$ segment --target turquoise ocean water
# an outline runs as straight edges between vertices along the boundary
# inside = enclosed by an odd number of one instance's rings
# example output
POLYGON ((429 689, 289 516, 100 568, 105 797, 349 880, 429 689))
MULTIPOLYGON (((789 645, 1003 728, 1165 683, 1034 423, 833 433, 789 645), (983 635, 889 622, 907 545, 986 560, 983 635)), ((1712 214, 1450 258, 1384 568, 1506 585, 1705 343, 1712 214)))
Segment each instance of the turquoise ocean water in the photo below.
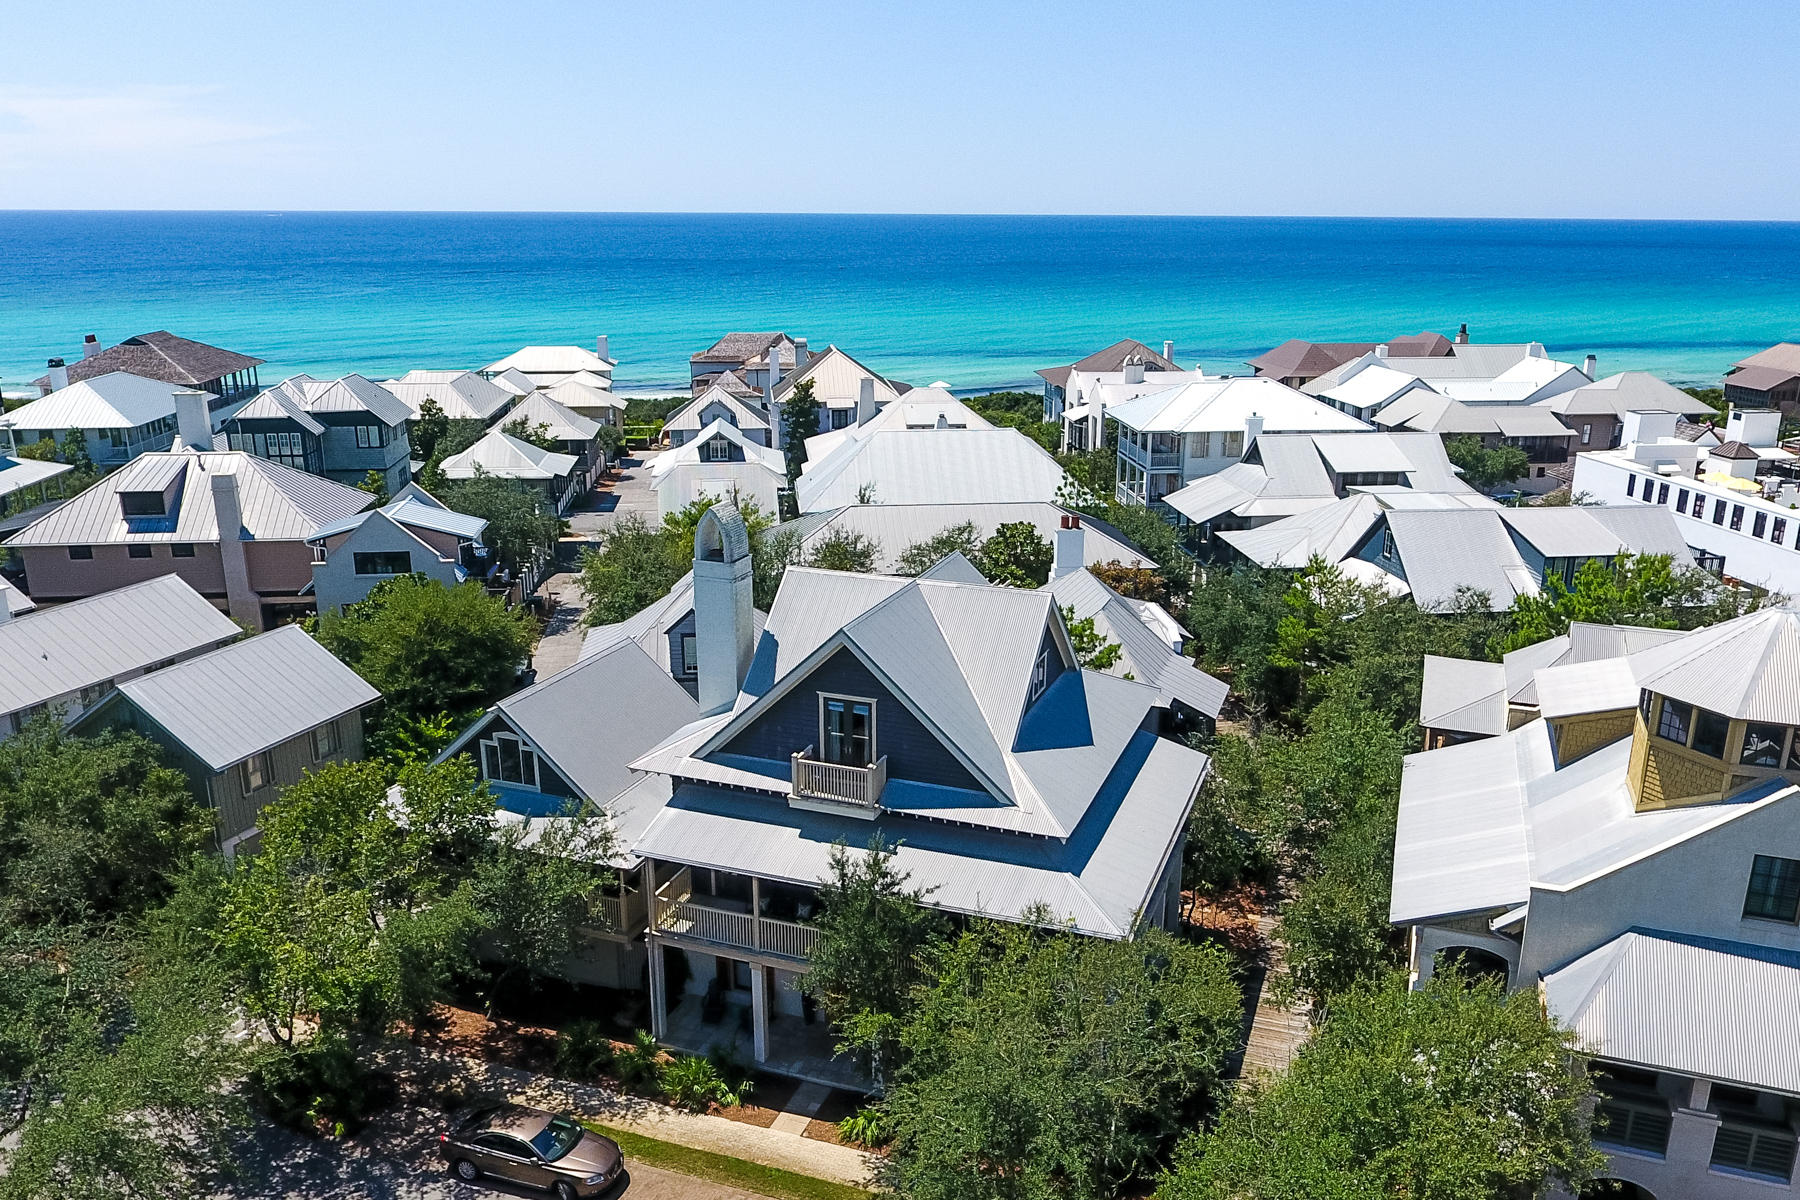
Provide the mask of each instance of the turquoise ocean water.
POLYGON ((1561 358, 1596 353, 1602 373, 1643 367, 1677 381, 1715 383, 1728 362, 1781 339, 1800 339, 1800 223, 639 214, 65 213, 0 211, 0 385, 12 392, 41 373, 48 355, 76 356, 86 332, 108 343, 158 327, 267 358, 266 383, 293 372, 391 374, 415 367, 478 367, 525 343, 579 343, 609 334, 621 391, 686 384, 686 357, 730 329, 777 329, 842 346, 885 374, 920 384, 942 379, 959 388, 1035 383, 1034 369, 1070 360, 1125 336, 1176 343, 1178 360, 1224 371, 1291 335, 1321 340, 1372 340, 1427 328, 1450 334, 1465 320, 1475 341, 1541 340, 1561 358))

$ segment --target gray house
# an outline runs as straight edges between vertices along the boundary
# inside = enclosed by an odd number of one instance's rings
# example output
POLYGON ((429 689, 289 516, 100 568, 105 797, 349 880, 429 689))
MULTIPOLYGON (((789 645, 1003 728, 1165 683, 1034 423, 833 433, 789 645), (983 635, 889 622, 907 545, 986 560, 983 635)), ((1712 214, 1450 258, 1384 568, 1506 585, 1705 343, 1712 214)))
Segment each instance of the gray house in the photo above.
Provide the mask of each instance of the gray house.
POLYGON ((449 588, 485 571, 488 554, 480 539, 487 526, 485 519, 454 512, 416 485, 408 485, 395 500, 382 508, 355 514, 319 529, 310 540, 313 550, 313 593, 320 613, 334 612, 363 599, 381 580, 420 572, 449 588))
POLYGON ((267 390, 234 413, 222 426, 228 447, 348 484, 361 484, 371 471, 381 476, 390 495, 410 481, 410 446, 406 426, 412 411, 386 388, 354 373, 329 382, 298 374, 267 390))
POLYGON ((364 751, 362 710, 381 698, 377 691, 296 625, 287 625, 128 682, 74 726, 79 734, 114 728, 134 729, 162 746, 171 762, 186 773, 196 794, 216 809, 221 847, 229 853, 254 836, 259 812, 279 791, 325 763, 360 760, 364 751))

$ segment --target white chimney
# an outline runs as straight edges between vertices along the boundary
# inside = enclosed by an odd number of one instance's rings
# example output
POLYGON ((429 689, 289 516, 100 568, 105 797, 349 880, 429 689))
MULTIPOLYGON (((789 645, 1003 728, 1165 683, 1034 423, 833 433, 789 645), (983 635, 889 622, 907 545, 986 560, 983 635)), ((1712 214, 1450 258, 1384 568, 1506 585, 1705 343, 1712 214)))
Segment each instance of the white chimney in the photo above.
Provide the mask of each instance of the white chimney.
POLYGON ((1661 410, 1633 410, 1624 414, 1622 421, 1622 432, 1621 443, 1625 445, 1654 443, 1664 438, 1673 438, 1676 430, 1677 414, 1661 410))
POLYGON ((1145 376, 1145 366, 1141 357, 1134 355, 1124 363, 1124 382, 1128 384, 1140 384, 1144 382, 1145 376))
POLYGON ((805 337, 795 338, 795 367, 796 371, 804 368, 810 358, 807 348, 807 341, 805 337))
POLYGON ((12 591, 11 587, 0 586, 0 626, 11 620, 12 614, 9 598, 12 591))
POLYGON ((1584 374, 1591 380, 1597 378, 1597 357, 1593 354, 1589 354, 1585 357, 1582 370, 1584 374))
POLYGON ((1772 447, 1778 445, 1782 414, 1779 410, 1761 411, 1744 411, 1733 409, 1728 416, 1725 440, 1742 442, 1750 447, 1772 447))
POLYGON ((1264 418, 1254 412, 1246 418, 1245 427, 1244 452, 1248 452, 1251 446, 1264 430, 1264 418))
POLYGON ((100 353, 102 348, 96 335, 91 333, 85 336, 83 347, 83 357, 84 361, 100 353))
POLYGON ((211 421, 207 404, 209 397, 207 393, 193 390, 178 390, 173 393, 179 443, 189 449, 207 451, 213 449, 211 421))
POLYGON ((1378 344, 1375 348, 1375 354, 1377 358, 1385 360, 1389 355, 1389 346, 1384 343, 1378 344))
POLYGON ((69 386, 69 376, 63 358, 50 358, 47 363, 50 387, 51 391, 58 391, 69 386))
POLYGON ((876 415, 876 408, 874 396, 874 379, 865 376, 859 382, 859 390, 855 413, 855 423, 860 426, 874 419, 876 415))
POLYGON ((596 341, 596 353, 599 358, 610 361, 609 346, 609 339, 608 335, 602 334, 597 336, 596 341))
POLYGON ((1172 340, 1165 340, 1163 347, 1163 358, 1173 364, 1174 344, 1172 340))
POLYGON ((703 714, 723 712, 735 703, 754 652, 753 572, 748 533, 741 514, 734 504, 719 502, 704 512, 696 529, 693 578, 699 701, 703 714))
POLYGON ((1460 324, 1458 332, 1454 340, 1456 344, 1465 344, 1469 343, 1468 326, 1465 322, 1460 324))
MULTIPOLYGON (((228 611, 232 618, 246 623, 259 632, 263 629, 260 599, 251 586, 248 577, 247 556, 242 537, 241 508, 235 473, 220 471, 211 475, 210 488, 218 532, 228 611)), ((190 464, 189 471, 198 470, 203 459, 190 464)))
POLYGON ((1061 518, 1053 549, 1052 580, 1065 576, 1085 566, 1085 536, 1079 515, 1064 513, 1061 518))

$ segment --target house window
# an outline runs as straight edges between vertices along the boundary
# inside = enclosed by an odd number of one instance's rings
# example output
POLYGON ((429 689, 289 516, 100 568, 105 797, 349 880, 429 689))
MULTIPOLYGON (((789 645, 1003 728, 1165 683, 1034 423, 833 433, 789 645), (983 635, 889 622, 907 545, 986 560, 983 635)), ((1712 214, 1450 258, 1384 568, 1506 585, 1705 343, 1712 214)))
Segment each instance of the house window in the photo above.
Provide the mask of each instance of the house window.
POLYGON ((1658 489, 1656 503, 1660 505, 1667 503, 1670 489, 1669 485, 1665 482, 1658 485, 1658 489))
POLYGON ((1047 646, 1041 651, 1034 664, 1028 703, 1037 699, 1047 688, 1049 669, 1049 658, 1050 650, 1047 646))
POLYGON ((1591 439, 1592 427, 1591 423, 1582 425, 1580 441, 1582 445, 1586 445, 1590 443, 1591 439))
POLYGON ((1658 1155, 1665 1154, 1672 1121, 1668 1104, 1652 1091, 1637 1093, 1602 1089, 1596 1106, 1594 1138, 1597 1142, 1658 1155))
POLYGON ((730 443, 722 437, 715 437, 707 442, 705 448, 705 459, 710 462, 723 462, 729 460, 730 452, 730 443))
POLYGON ((505 734, 499 734, 482 742, 484 776, 490 780, 525 787, 535 790, 539 787, 537 755, 517 737, 505 734))
POLYGON ((1760 511, 1754 514, 1752 526, 1752 536, 1761 539, 1764 535, 1768 517, 1767 513, 1760 511))
POLYGON ((1697 709, 1695 713, 1694 732, 1691 748, 1697 752, 1716 758, 1723 757, 1730 721, 1722 715, 1705 709, 1697 709))
POLYGON ((1627 478, 1627 494, 1628 498, 1633 498, 1636 494, 1637 475, 1628 473, 1627 478))
POLYGON ((1657 731, 1660 737, 1685 746, 1692 723, 1692 706, 1683 702, 1665 697, 1662 702, 1657 731))
POLYGON ((1689 495, 1688 489, 1683 488, 1678 491, 1675 506, 1680 513, 1684 513, 1687 511, 1689 495))
POLYGON ((1390 528, 1383 530, 1380 557, 1385 561, 1393 562, 1397 560, 1397 548, 1390 528))
POLYGON ((269 785, 272 777, 269 753, 265 751, 251 756, 239 764, 241 790, 246 794, 255 792, 269 785))
POLYGON ((1724 522, 1724 516, 1727 507, 1725 501, 1721 500, 1715 500, 1712 521, 1716 525, 1722 525, 1724 522))
POLYGON ((82 545, 69 545, 68 550, 68 557, 72 560, 91 560, 93 556, 92 546, 82 545))
POLYGON ((341 744, 337 722, 333 720, 315 728, 312 733, 312 750, 315 761, 324 759, 338 752, 341 744))
POLYGON ((829 413, 829 429, 836 430, 846 428, 852 424, 854 415, 854 409, 848 408, 830 408, 829 413))
POLYGON ((1792 1129, 1770 1125, 1732 1122, 1728 1119, 1716 1130, 1710 1166, 1788 1183, 1791 1179, 1797 1139, 1792 1129))
POLYGON ((145 544, 132 544, 127 547, 128 558, 137 559, 147 559, 152 557, 152 546, 145 544))
POLYGON ((1783 545, 1787 522, 1785 518, 1777 517, 1773 519, 1770 537, 1771 542, 1776 545, 1783 545))
POLYGON ((158 492, 120 492, 121 514, 128 517, 141 516, 163 516, 166 512, 163 493, 158 492))
POLYGON ((362 448, 378 448, 386 444, 385 431, 381 426, 360 426, 355 427, 357 447, 362 448))
POLYGON ((697 636, 693 634, 685 634, 680 637, 681 665, 682 674, 691 676, 697 674, 698 661, 697 656, 697 636))
POLYGON ((873 700, 820 694, 821 724, 820 739, 823 761, 865 768, 874 760, 873 700))
POLYGON ((1646 689, 1640 689, 1639 711, 1647 726, 1652 713, 1653 695, 1646 689))
POLYGON ((1229 431, 1224 434, 1224 456, 1230 458, 1241 458, 1243 453, 1245 433, 1241 431, 1229 431))
POLYGON ((1779 767, 1781 760, 1781 751, 1788 731, 1784 726, 1752 723, 1747 725, 1740 760, 1740 764, 1762 767, 1779 767))
POLYGON ((1758 854, 1754 858, 1743 911, 1744 916, 1788 922, 1794 922, 1800 911, 1800 860, 1758 854))
POLYGON ((190 543, 173 543, 171 547, 171 557, 176 558, 195 558, 195 546, 190 543))
POLYGON ((410 551, 393 551, 391 552, 357 552, 353 554, 354 573, 358 575, 402 575, 411 572, 410 551))
MULTIPOLYGON (((1704 519, 1706 498, 1703 493, 1696 492, 1694 496, 1692 514, 1695 519, 1704 519)), ((1722 502, 1719 510, 1722 512, 1722 502)))
POLYGON ((1734 531, 1741 530, 1745 510, 1743 505, 1733 505, 1731 509, 1731 514, 1729 528, 1734 531))

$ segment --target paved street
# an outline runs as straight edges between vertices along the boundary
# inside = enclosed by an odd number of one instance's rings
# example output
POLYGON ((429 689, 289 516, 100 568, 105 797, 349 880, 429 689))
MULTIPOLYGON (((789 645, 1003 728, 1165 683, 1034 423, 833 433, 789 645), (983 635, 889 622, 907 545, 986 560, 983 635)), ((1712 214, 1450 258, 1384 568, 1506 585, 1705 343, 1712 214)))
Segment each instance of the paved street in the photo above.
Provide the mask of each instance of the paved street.
MULTIPOLYGON (((570 536, 596 544, 602 534, 624 515, 634 513, 653 525, 658 521, 656 498, 649 485, 649 468, 656 452, 646 451, 621 461, 607 481, 587 495, 579 508, 569 514, 570 536)), ((563 571, 546 578, 540 586, 540 592, 555 604, 532 660, 539 679, 543 679, 577 662, 582 638, 586 631, 580 622, 585 606, 574 571, 563 571)))

